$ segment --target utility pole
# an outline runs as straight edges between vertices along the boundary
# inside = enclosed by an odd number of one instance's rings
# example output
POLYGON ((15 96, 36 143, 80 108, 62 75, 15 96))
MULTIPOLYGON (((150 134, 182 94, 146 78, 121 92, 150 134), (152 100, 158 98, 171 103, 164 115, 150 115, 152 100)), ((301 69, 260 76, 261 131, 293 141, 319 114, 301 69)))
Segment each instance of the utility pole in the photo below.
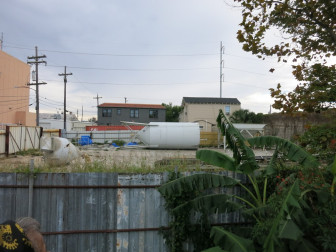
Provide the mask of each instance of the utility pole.
POLYGON ((39 85, 46 84, 48 83, 44 82, 39 82, 38 75, 38 65, 42 63, 47 64, 47 62, 40 59, 46 58, 46 56, 44 55, 38 56, 38 49, 36 45, 35 47, 35 56, 27 57, 28 60, 34 60, 32 61, 27 61, 27 64, 35 64, 35 83, 30 83, 26 84, 29 86, 32 85, 36 85, 36 126, 39 126, 39 85))
POLYGON ((66 70, 66 65, 64 68, 64 73, 58 74, 60 76, 64 76, 64 129, 66 132, 66 91, 67 77, 68 75, 72 75, 72 73, 67 73, 66 70))
POLYGON ((97 96, 92 98, 97 100, 97 119, 98 117, 98 109, 99 103, 99 99, 103 97, 99 97, 97 93, 97 96))
POLYGON ((124 97, 125 101, 125 105, 127 102, 127 97, 124 97))
POLYGON ((225 48, 224 47, 222 44, 222 42, 221 40, 220 47, 220 98, 222 98, 222 84, 224 80, 224 72, 223 74, 224 62, 223 57, 225 48))
POLYGON ((97 100, 97 108, 98 110, 99 103, 99 99, 103 97, 99 97, 97 93, 97 96, 92 98, 97 100))

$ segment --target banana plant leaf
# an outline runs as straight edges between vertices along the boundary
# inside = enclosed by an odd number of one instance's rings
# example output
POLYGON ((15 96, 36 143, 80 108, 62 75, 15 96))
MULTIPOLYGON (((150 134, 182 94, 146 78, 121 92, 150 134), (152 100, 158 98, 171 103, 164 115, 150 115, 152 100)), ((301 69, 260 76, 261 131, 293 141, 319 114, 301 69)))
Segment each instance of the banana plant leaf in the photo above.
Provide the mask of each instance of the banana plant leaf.
POLYGON ((228 177, 220 175, 214 174, 210 174, 204 173, 206 174, 196 174, 186 177, 179 178, 170 182, 164 184, 158 188, 159 192, 164 196, 175 195, 181 195, 185 191, 204 191, 205 189, 221 187, 231 187, 238 184, 239 182, 238 180, 228 177))
POLYGON ((278 152, 273 153, 277 155, 280 151, 285 157, 294 162, 298 162, 300 164, 304 167, 309 168, 317 168, 319 164, 315 158, 309 153, 304 150, 304 149, 288 140, 272 136, 262 136, 248 139, 249 144, 253 147, 263 148, 266 147, 275 147, 278 152))
POLYGON ((288 235, 290 235, 291 240, 298 240, 302 236, 302 232, 295 224, 295 229, 293 229, 291 234, 285 235, 285 231, 290 227, 294 227, 294 225, 288 223, 293 221, 292 219, 293 215, 293 211, 302 211, 298 202, 300 195, 299 185, 297 179, 295 181, 288 191, 286 196, 282 203, 281 207, 278 214, 274 220, 273 224, 265 241, 263 247, 264 251, 271 252, 277 251, 274 249, 279 238, 289 238, 288 235))
POLYGON ((234 159, 229 156, 216 151, 210 150, 198 150, 196 153, 196 158, 207 163, 208 164, 223 168, 226 170, 231 171, 237 171, 238 164, 236 163, 234 159))
POLYGON ((259 168, 259 167, 255 159, 254 153, 250 146, 249 142, 243 137, 239 130, 236 129, 230 121, 225 115, 221 109, 217 118, 217 124, 221 131, 224 136, 226 137, 228 145, 233 152, 233 158, 237 164, 243 163, 239 168, 245 173, 251 173, 255 170, 259 168))
POLYGON ((214 242, 214 244, 218 246, 225 251, 236 252, 254 252, 255 250, 254 246, 253 241, 236 235, 219 227, 214 227, 211 229, 211 233, 210 235, 214 242))
POLYGON ((303 238, 300 243, 295 242, 297 243, 292 242, 291 246, 290 244, 291 251, 300 252, 319 252, 320 250, 315 247, 309 240, 303 238))
POLYGON ((213 247, 205 250, 202 250, 202 252, 230 252, 226 250, 222 250, 219 246, 215 246, 217 247, 213 247))
POLYGON ((232 200, 232 196, 230 196, 226 194, 215 194, 211 195, 201 196, 187 202, 177 207, 172 211, 176 212, 183 211, 186 209, 190 209, 191 206, 193 210, 199 211, 203 209, 206 209, 209 214, 218 213, 222 213, 227 212, 227 213, 236 211, 244 207, 240 204, 233 201, 232 200))

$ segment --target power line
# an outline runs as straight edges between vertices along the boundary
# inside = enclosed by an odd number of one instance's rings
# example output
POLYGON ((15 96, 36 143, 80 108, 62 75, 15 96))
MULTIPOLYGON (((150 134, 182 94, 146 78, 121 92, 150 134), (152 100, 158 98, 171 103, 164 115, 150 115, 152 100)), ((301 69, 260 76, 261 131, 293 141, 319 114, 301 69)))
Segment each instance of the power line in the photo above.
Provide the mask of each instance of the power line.
MULTIPOLYGON (((130 86, 128 85, 135 86, 163 86, 182 85, 207 85, 215 83, 215 81, 207 82, 193 82, 169 83, 122 83, 104 82, 92 82, 74 81, 76 82, 71 82, 73 83, 99 85, 105 85, 130 86)), ((49 80, 47 81, 54 82, 61 82, 58 80, 49 80)))
MULTIPOLYGON (((114 71, 183 71, 188 70, 186 71, 197 70, 206 70, 217 69, 217 67, 213 67, 197 68, 163 68, 151 69, 129 68, 111 68, 95 67, 91 67, 73 66, 68 66, 71 68, 76 69, 91 70, 95 70, 114 71)), ((52 65, 47 65, 50 67, 62 67, 64 66, 52 65)))
MULTIPOLYGON (((103 53, 98 53, 82 52, 66 51, 52 50, 44 49, 40 49, 40 51, 52 53, 69 54, 87 55, 98 56, 102 56, 123 57, 185 57, 206 56, 210 56, 219 55, 216 53, 204 53, 184 54, 123 54, 103 53)), ((13 46, 5 45, 5 47, 10 48, 22 49, 27 50, 31 50, 31 48, 19 46, 13 46)))
MULTIPOLYGON (((142 72, 151 71, 183 71, 202 70, 211 70, 218 69, 218 67, 214 67, 194 68, 162 68, 152 69, 128 68, 113 68, 93 67, 89 67, 73 66, 69 66, 69 67, 74 69, 91 70, 113 71, 140 71, 138 72, 144 71, 142 72)), ((242 69, 228 67, 222 66, 223 69, 228 69, 236 71, 244 72, 254 74, 260 75, 264 75, 265 76, 267 74, 250 71, 249 71, 242 69)), ((53 65, 47 65, 50 67, 61 67, 63 66, 53 65)))

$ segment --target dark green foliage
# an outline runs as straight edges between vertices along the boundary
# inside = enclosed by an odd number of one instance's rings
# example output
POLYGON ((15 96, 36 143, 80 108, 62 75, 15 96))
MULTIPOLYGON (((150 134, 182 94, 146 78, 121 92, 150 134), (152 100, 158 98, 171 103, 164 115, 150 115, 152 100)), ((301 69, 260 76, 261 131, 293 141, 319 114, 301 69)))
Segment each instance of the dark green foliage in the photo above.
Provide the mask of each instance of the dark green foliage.
POLYGON ((166 122, 178 122, 179 120, 179 115, 182 110, 182 107, 180 106, 173 106, 172 103, 167 104, 163 103, 162 102, 162 107, 163 105, 166 109, 166 122))
POLYGON ((112 143, 114 143, 119 146, 123 146, 125 143, 125 141, 121 140, 113 140, 112 143))
POLYGON ((297 140, 301 146, 305 147, 311 154, 318 155, 318 157, 321 161, 326 162, 330 164, 333 160, 333 159, 336 154, 336 122, 332 124, 326 124, 313 126, 308 129, 303 135, 297 138, 297 140))
MULTIPOLYGON (((191 241, 194 246, 194 251, 200 251, 209 247, 213 246, 213 242, 209 239, 211 227, 207 217, 207 212, 200 210, 200 215, 196 223, 191 220, 194 214, 192 206, 184 206, 183 211, 173 211, 179 206, 200 195, 202 190, 194 190, 192 185, 186 185, 189 183, 182 183, 181 187, 176 188, 173 193, 169 193, 168 188, 160 187, 159 190, 164 197, 166 202, 166 208, 170 216, 170 220, 169 225, 170 229, 161 231, 171 252, 184 252, 183 244, 188 241, 191 241)), ((168 184, 173 183, 175 179, 180 178, 180 173, 171 173, 168 184)))
POLYGON ((241 109, 234 112, 233 113, 230 118, 231 122, 234 123, 251 123, 258 124, 263 123, 264 117, 265 116, 261 113, 256 114, 253 112, 248 111, 250 110, 245 109, 241 109))

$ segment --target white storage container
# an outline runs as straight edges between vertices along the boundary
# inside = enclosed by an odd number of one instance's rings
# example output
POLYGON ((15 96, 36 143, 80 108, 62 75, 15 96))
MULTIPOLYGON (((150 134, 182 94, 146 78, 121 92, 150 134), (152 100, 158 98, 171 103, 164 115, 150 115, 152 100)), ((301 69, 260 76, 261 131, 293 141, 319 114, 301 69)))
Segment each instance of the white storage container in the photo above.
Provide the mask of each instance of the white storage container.
POLYGON ((137 133, 137 138, 147 146, 150 148, 161 149, 197 149, 199 145, 200 141, 200 129, 198 123, 184 123, 162 122, 151 122, 137 133))

